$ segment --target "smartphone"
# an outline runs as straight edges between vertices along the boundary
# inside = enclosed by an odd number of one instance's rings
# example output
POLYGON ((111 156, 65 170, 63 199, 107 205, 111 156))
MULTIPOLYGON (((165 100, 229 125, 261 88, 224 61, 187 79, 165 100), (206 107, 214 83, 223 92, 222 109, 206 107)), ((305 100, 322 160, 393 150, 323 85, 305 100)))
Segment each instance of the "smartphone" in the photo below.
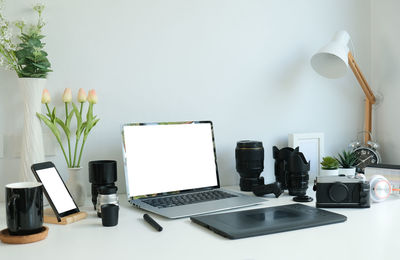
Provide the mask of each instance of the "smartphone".
POLYGON ((53 163, 51 161, 31 165, 31 169, 37 181, 42 183, 44 188, 44 193, 58 220, 60 222, 62 217, 68 216, 68 215, 79 212, 79 209, 68 190, 59 173, 53 163))

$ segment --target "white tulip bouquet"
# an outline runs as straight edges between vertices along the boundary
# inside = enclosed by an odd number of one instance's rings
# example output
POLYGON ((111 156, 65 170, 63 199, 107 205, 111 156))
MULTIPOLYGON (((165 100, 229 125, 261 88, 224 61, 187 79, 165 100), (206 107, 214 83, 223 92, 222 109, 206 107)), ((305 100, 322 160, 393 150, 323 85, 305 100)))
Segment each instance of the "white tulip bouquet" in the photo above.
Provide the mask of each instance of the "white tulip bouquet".
POLYGON ((90 90, 87 96, 83 88, 79 89, 77 100, 80 105, 79 109, 72 100, 72 92, 70 88, 66 88, 62 97, 65 107, 65 121, 62 120, 56 116, 56 108, 50 109, 49 104, 51 100, 50 92, 46 89, 43 90, 41 103, 46 106, 47 114, 43 114, 37 113, 37 116, 50 128, 61 148, 67 164, 68 168, 79 168, 81 160, 83 149, 89 134, 93 127, 97 124, 100 119, 93 115, 93 106, 97 103, 98 99, 95 90, 90 90), (75 115, 77 122, 75 134, 75 144, 72 154, 71 139, 72 135, 71 124, 72 119, 75 115), (62 143, 61 136, 61 132, 57 126, 60 126, 66 137, 68 145, 68 154, 62 143), (83 121, 82 114, 84 104, 87 100, 89 104, 86 116, 86 121, 83 121), (77 153, 80 140, 83 134, 83 139, 80 144, 80 149, 79 154, 77 153), (70 106, 72 106, 72 110, 69 111, 70 106))

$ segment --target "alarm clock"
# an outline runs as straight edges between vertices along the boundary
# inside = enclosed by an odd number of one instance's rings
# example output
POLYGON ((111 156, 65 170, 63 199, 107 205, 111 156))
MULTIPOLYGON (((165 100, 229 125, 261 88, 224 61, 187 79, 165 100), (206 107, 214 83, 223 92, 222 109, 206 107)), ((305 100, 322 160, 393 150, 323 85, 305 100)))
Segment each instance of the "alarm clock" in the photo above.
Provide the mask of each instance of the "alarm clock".
POLYGON ((356 142, 352 142, 349 146, 355 154, 357 159, 356 164, 355 162, 356 172, 360 173, 364 173, 364 170, 366 166, 374 164, 377 164, 381 162, 381 158, 379 152, 376 150, 380 147, 379 146, 376 142, 370 141, 367 142, 367 144, 363 144, 358 141, 354 141, 356 142))

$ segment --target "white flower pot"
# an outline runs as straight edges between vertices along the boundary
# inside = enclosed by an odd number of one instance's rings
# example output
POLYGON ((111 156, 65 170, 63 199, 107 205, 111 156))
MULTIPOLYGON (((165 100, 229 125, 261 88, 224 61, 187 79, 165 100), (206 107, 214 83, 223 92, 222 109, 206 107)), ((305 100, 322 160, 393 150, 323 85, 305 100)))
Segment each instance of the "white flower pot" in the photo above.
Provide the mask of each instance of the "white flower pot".
POLYGON ((337 169, 332 170, 322 169, 321 167, 319 175, 322 176, 338 176, 339 174, 339 170, 337 169))
POLYGON ((46 84, 46 79, 38 78, 19 78, 18 84, 22 94, 24 102, 24 125, 22 135, 21 160, 22 166, 20 174, 20 179, 23 181, 36 181, 31 170, 31 164, 42 162, 45 160, 42 130, 39 118, 36 115, 37 112, 41 113, 41 98, 42 92, 46 84))
POLYGON ((68 168, 68 171, 69 177, 66 183, 66 185, 74 200, 78 207, 84 206, 86 200, 86 196, 85 181, 83 180, 83 176, 82 167, 78 168, 68 168))
POLYGON ((352 168, 339 168, 339 175, 351 176, 355 176, 356 168, 354 167, 350 167, 352 168))

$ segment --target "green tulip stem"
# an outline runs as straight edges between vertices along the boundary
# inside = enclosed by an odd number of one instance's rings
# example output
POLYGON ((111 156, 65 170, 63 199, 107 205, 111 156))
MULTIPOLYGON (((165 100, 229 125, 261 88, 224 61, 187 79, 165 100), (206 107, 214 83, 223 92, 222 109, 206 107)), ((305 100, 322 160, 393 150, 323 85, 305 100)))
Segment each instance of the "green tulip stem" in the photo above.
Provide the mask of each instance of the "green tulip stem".
POLYGON ((65 102, 65 111, 66 111, 65 115, 66 113, 65 118, 65 124, 67 124, 68 116, 68 104, 69 103, 65 102))
POLYGON ((69 162, 65 151, 63 146, 61 142, 62 141, 57 139, 58 142, 62 150, 64 156, 67 163, 67 166, 70 167, 71 166, 69 162))
POLYGON ((83 104, 85 102, 81 102, 80 112, 80 116, 82 116, 83 104))
MULTIPOLYGON (((70 167, 72 166, 72 162, 71 158, 72 160, 71 151, 70 138, 71 137, 67 136, 68 147, 69 157, 69 162, 68 166, 70 167)), ((65 102, 65 108, 66 114, 65 119, 66 117, 65 121, 65 125, 67 125, 68 117, 68 104, 69 103, 65 102)))
POLYGON ((45 103, 48 113, 48 114, 51 119, 51 113, 49 107, 47 103, 45 103))
POLYGON ((77 148, 78 148, 79 137, 77 136, 76 135, 76 139, 74 152, 73 165, 72 167, 76 167, 75 163, 76 161, 77 148))
POLYGON ((87 135, 84 135, 84 136, 81 147, 78 161, 77 166, 78 167, 80 167, 80 163, 83 149, 87 138, 87 135))

